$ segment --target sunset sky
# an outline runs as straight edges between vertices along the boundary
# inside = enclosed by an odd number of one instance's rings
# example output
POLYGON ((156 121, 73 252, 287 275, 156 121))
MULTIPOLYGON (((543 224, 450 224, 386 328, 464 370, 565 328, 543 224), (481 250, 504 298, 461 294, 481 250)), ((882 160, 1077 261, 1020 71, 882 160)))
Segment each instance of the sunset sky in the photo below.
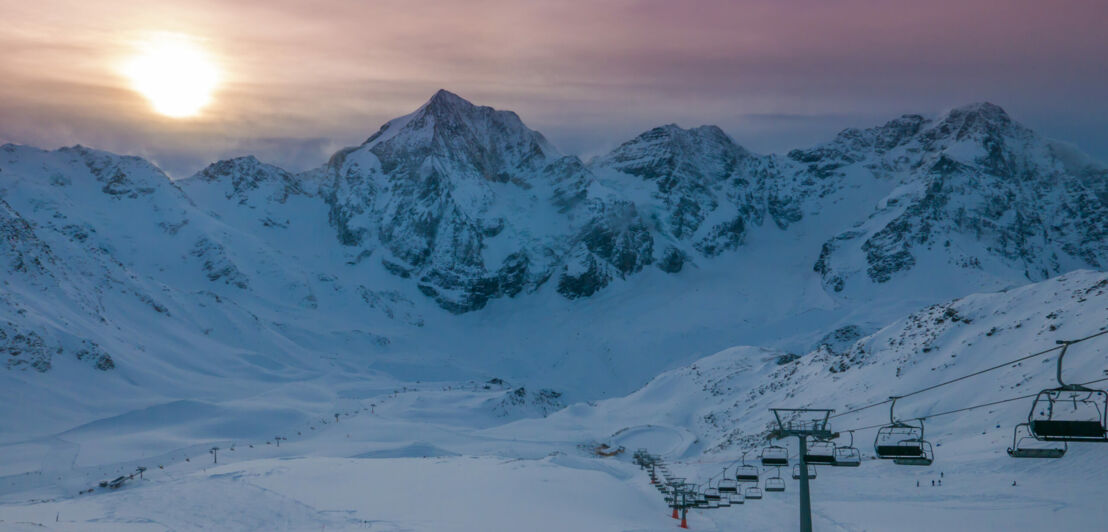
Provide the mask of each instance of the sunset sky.
MULTIPOLYGON (((1101 160, 1108 160, 1108 3, 1103 0, 928 1, 860 0, 673 0, 539 1, 245 0, 41 0, 0 1, 0 140, 49 148, 76 143, 150 158, 176 177, 184 177, 219 158, 249 153, 294 171, 320 165, 336 148, 361 142, 388 119, 410 112, 443 87, 477 103, 515 111, 564 151, 588 158, 650 127, 671 122, 687 127, 714 122, 754 152, 777 152, 826 140, 843 127, 874 125, 902 113, 936 114, 950 107, 981 100, 993 101, 1042 134, 1072 142, 1101 160), (195 116, 166 116, 139 93, 127 68, 167 34, 199 51, 213 70, 210 97, 195 116)), ((147 71, 180 62, 153 60, 147 71)))

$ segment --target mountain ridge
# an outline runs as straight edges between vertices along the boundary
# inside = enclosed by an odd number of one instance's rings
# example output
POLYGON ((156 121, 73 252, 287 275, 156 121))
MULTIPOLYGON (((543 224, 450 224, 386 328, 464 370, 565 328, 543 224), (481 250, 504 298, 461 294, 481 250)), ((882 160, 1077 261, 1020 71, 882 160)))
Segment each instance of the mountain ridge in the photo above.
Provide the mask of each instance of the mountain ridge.
POLYGON ((6 294, 0 297, 0 328, 7 338, 34 338, 8 374, 29 397, 58 392, 35 376, 89 371, 120 389, 184 398, 180 375, 199 370, 195 352, 210 353, 220 365, 202 370, 217 375, 244 372, 278 381, 322 371, 329 363, 419 378, 439 374, 503 377, 584 397, 630 390, 659 371, 740 342, 803 351, 842 328, 870 333, 892 317, 966 293, 1010 288, 1077 269, 1103 269, 1108 262, 1108 170, 1070 147, 1039 137, 990 104, 969 105, 934 119, 909 114, 865 130, 845 130, 827 143, 783 154, 754 155, 714 126, 685 129, 670 125, 649 130, 590 162, 550 149, 514 115, 469 104, 444 92, 434 107, 392 121, 377 138, 339 152, 316 170, 293 174, 248 156, 220 161, 185 179, 172 180, 148 161, 77 147, 48 151, 13 145, 0 146, 0 194, 7 237, 0 245, 6 294), (156 352, 157 371, 137 370, 156 352), (435 113, 449 115, 442 133, 435 113), (472 113, 475 123, 454 123, 472 113))
MULTIPOLYGON (((1000 107, 984 101, 957 107, 934 119, 908 114, 868 129, 845 129, 826 143, 781 154, 755 155, 714 125, 686 129, 670 124, 654 128, 585 163, 573 155, 562 155, 541 134, 526 127, 517 114, 471 103, 442 88, 414 112, 387 122, 361 145, 340 150, 322 167, 296 175, 248 156, 219 161, 176 184, 231 179, 230 193, 246 203, 263 179, 282 182, 268 197, 281 204, 290 194, 322 198, 339 243, 377 256, 386 269, 401 277, 415 279, 420 291, 454 313, 482 309, 490 299, 539 290, 549 279, 567 299, 586 297, 651 265, 672 274, 691 264, 740 249, 749 232, 769 220, 782 231, 819 209, 819 199, 842 193, 867 177, 900 180, 901 188, 947 186, 948 192, 916 192, 884 202, 889 222, 869 216, 874 231, 845 230, 825 240, 813 267, 830 290, 840 293, 863 269, 870 282, 880 284, 913 267, 933 223, 922 216, 947 218, 952 232, 991 236, 984 253, 956 254, 948 260, 973 266, 989 255, 1021 263, 1028 281, 1074 268, 1108 265, 1108 247, 1096 244, 1106 235, 1097 228, 1108 216, 1105 168, 1082 155, 1053 156, 1053 145, 1016 122, 1000 107), (1055 225, 1025 213, 1033 211, 981 186, 984 180, 996 179, 1007 197, 1027 196, 1013 178, 1044 174, 1036 193, 1065 187, 1053 218, 1067 214, 1087 219, 1071 228, 1080 237, 1032 260, 1033 232, 1049 234, 1055 225), (986 199, 941 215, 934 209, 951 201, 953 191, 969 191, 986 199), (921 203, 896 217, 888 206, 908 200, 921 203), (993 220, 1007 217, 1014 210, 1018 219, 998 230, 993 220), (1085 169, 1071 169, 1073 159, 1084 158, 1085 169), (532 215, 547 221, 546 228, 530 222, 532 215), (967 210, 983 215, 966 220, 967 210), (1046 181, 1065 181, 1051 188, 1046 181)), ((133 185, 124 174, 109 176, 104 191, 135 196, 150 191, 150 185, 133 185)), ((96 152, 79 146, 58 150, 82 154, 96 174, 96 152)), ((130 164, 147 164, 141 158, 123 157, 130 164)))

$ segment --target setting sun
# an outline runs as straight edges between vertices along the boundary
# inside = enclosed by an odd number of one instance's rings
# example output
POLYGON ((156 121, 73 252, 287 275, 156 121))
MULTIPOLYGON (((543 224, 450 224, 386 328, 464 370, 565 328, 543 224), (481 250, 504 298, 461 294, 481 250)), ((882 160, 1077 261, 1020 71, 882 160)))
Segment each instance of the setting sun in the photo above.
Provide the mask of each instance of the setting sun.
POLYGON ((123 70, 125 75, 130 79, 132 87, 149 101, 156 112, 169 117, 180 118, 194 116, 210 102, 219 77, 216 66, 204 49, 188 36, 173 34, 161 34, 143 42, 137 55, 127 62, 123 70))

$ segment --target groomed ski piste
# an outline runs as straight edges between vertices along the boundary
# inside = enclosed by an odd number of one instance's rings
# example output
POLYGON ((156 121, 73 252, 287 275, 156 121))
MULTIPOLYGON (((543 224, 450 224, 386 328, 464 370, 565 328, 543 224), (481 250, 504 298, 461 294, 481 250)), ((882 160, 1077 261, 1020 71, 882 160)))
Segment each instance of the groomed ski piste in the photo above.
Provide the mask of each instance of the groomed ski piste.
MULTIPOLYGON (((665 458, 673 474, 699 484, 765 446, 773 407, 833 408, 842 413, 996 366, 1000 368, 897 401, 897 418, 925 418, 927 439, 935 446, 933 466, 902 466, 873 458, 874 426, 889 422, 887 404, 832 418, 833 431, 853 430, 864 460, 858 468, 821 467, 811 484, 814 523, 817 530, 986 530, 1101 529, 1108 516, 1102 500, 1108 444, 1072 444, 1062 459, 1010 459, 1013 426, 1027 420, 1031 398, 930 418, 926 416, 1036 393, 1055 386, 1056 340, 1080 339, 1108 329, 1108 273, 1078 271, 1002 292, 979 294, 924 308, 846 346, 825 346, 800 356, 765 347, 737 346, 659 375, 642 388, 624 397, 571 404, 544 417, 545 407, 533 401, 512 410, 521 383, 494 381, 404 382, 380 373, 337 370, 313 380, 278 384, 257 395, 225 402, 177 401, 102 419, 47 437, 0 445, 0 530, 461 530, 673 530, 678 524, 645 473, 631 461, 632 451, 642 448, 665 458), (98 484, 134 473, 139 466, 147 468, 115 489, 98 484), (1011 365, 1005 362, 1050 349, 1055 350, 1011 365)), ((795 530, 798 526, 796 482, 783 470, 787 491, 727 508, 689 511, 688 526, 695 530, 795 530)), ((1105 379, 1108 334, 1069 347, 1063 374, 1071 383, 1105 379)))

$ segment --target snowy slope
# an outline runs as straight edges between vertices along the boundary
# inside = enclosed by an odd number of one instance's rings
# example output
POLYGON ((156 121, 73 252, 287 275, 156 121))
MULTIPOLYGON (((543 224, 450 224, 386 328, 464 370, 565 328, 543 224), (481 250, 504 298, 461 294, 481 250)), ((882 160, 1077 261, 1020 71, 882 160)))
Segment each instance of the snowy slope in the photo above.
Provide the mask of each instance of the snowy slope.
MULTIPOLYGON (((248 411, 246 403, 210 406, 193 421, 155 425, 150 420, 114 419, 38 441, 4 446, 6 472, 0 477, 0 521, 5 527, 56 530, 151 530, 216 528, 308 530, 519 530, 668 530, 675 526, 657 493, 627 457, 599 458, 586 450, 597 443, 648 448, 667 457, 675 473, 700 483, 762 443, 770 406, 812 406, 848 409, 988 367, 1053 345, 1053 341, 1108 330, 1108 273, 1081 271, 1004 292, 973 295, 919 310, 851 343, 847 331, 800 357, 758 347, 734 347, 661 375, 627 397, 572 405, 546 418, 504 419, 497 407, 518 388, 511 383, 447 382, 401 383, 386 377, 299 384, 301 392, 257 397, 254 408, 280 396, 292 415, 275 421, 278 431, 234 417, 248 411), (134 479, 120 489, 73 494, 140 465, 149 467, 142 480, 134 479), (214 425, 235 425, 235 434, 216 439, 214 425), (213 466, 207 448, 220 446, 219 466, 213 466), (288 437, 279 448, 271 442, 274 434, 288 437)), ((1073 445, 1065 458, 1048 463, 1007 458, 1012 425, 1027 417, 1028 400, 927 420, 927 436, 936 446, 936 464, 926 468, 897 466, 868 458, 873 430, 858 431, 855 442, 867 457, 858 469, 821 468, 813 485, 815 520, 820 530, 1029 530, 1058 525, 1095 528, 1105 516, 1098 492, 1106 467, 1102 445, 1073 445), (941 470, 944 486, 931 488, 941 470)), ((1053 385, 1053 363, 1048 355, 898 402, 898 417, 919 416, 1020 395, 1053 385)), ((787 491, 741 507, 693 513, 689 523, 696 530, 790 530, 796 528, 796 483, 789 480, 787 491)), ((1075 381, 1102 378, 1108 335, 1071 348, 1065 375, 1075 381)), ((833 420, 836 430, 881 423, 888 412, 880 407, 833 420)), ((178 416, 196 407, 181 404, 178 416)))
POLYGON ((716 127, 652 129, 589 163, 561 154, 513 113, 475 105, 442 90, 416 111, 388 123, 362 145, 341 151, 318 170, 294 175, 248 156, 219 162, 189 178, 174 182, 147 161, 79 147, 48 151, 13 145, 0 147, 0 214, 4 290, 0 295, 0 345, 5 350, 0 433, 6 439, 48 434, 105 417, 181 400, 228 401, 339 373, 370 378, 379 371, 403 380, 506 378, 535 389, 555 389, 574 401, 625 394, 661 372, 740 343, 804 353, 836 329, 867 334, 920 307, 976 291, 1009 288, 1078 268, 1104 268, 1107 170, 1072 149, 1037 136, 988 103, 960 108, 934 120, 909 115, 868 130, 846 130, 830 143, 783 156, 751 154, 716 127))

